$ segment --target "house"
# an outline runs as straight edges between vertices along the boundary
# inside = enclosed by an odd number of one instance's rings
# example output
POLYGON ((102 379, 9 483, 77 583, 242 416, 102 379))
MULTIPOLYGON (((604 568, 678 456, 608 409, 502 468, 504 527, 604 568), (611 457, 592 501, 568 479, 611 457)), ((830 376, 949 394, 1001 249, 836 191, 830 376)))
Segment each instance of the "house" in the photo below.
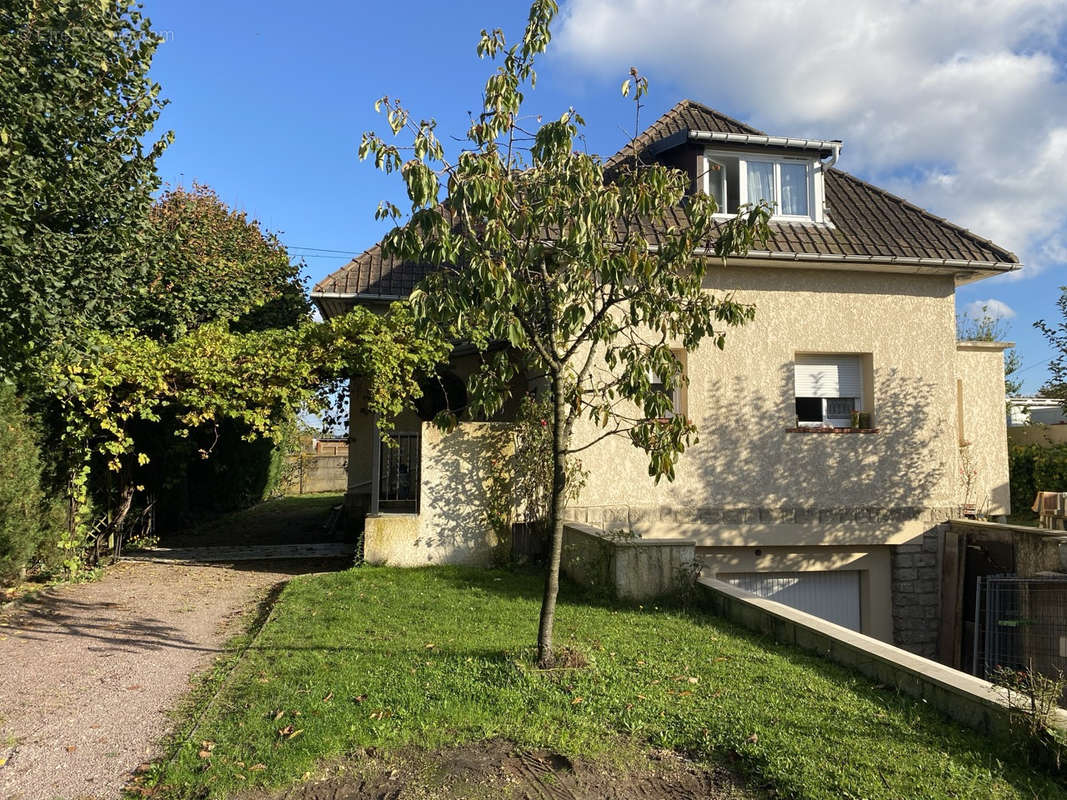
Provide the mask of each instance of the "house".
POLYGON ((316 437, 313 441, 313 452, 318 455, 348 455, 348 437, 344 436, 330 436, 328 437, 316 437))
MULTIPOLYGON (((724 351, 705 346, 685 356, 688 385, 675 395, 676 409, 697 422, 701 440, 681 457, 674 482, 652 483, 644 454, 625 441, 609 438, 582 454, 589 479, 567 516, 607 529, 626 528, 644 537, 693 539, 708 573, 919 653, 933 655, 937 634, 941 524, 971 503, 993 519, 1009 513, 1002 342, 956 342, 955 291, 959 285, 1019 269, 1013 253, 836 168, 842 142, 768 135, 688 99, 656 120, 635 142, 642 155, 688 171, 694 192, 711 192, 728 214, 750 200, 768 199, 777 209, 768 246, 709 271, 704 285, 756 305, 756 321, 729 333, 724 351)), ((397 564, 487 560, 496 540, 486 521, 484 487, 494 468, 486 454, 509 445, 498 424, 469 422, 447 435, 413 415, 398 421, 399 447, 382 447, 353 381, 348 505, 365 513, 367 558, 397 564)), ((378 307, 406 297, 428 268, 391 262, 375 246, 318 284, 311 295, 327 318, 356 304, 378 307)), ((458 350, 444 391, 461 394, 468 356, 458 350)))
POLYGON ((1067 416, 1062 398, 1039 396, 1018 396, 1007 398, 1007 409, 1008 441, 1014 445, 1026 445, 1035 444, 1045 447, 1067 444, 1067 416))

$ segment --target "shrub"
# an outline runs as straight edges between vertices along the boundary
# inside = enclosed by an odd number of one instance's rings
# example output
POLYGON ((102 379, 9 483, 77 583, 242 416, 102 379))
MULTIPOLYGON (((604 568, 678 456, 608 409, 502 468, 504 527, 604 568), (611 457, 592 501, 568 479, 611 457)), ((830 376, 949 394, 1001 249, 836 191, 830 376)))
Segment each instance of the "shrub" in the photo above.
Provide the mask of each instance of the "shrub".
POLYGON ((1012 507, 1016 512, 1031 508, 1037 491, 1048 491, 1067 492, 1067 445, 1044 446, 1036 444, 1012 445, 1009 449, 1009 464, 1012 507))
POLYGON ((10 583, 18 578, 52 531, 54 515, 41 488, 41 462, 35 433, 22 404, 11 386, 0 385, 0 584, 10 583))

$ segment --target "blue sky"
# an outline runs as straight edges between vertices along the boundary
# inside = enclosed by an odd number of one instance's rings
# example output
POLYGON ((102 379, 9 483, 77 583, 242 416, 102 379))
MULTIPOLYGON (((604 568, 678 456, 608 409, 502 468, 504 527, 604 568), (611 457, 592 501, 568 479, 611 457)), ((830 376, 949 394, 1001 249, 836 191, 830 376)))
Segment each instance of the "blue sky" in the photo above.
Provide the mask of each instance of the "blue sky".
MULTIPOLYGON (((983 281, 959 290, 958 305, 997 301, 1023 358, 1024 391, 1035 391, 1043 381, 1050 352, 1031 324, 1037 319, 1055 319, 1059 285, 1067 284, 1067 3, 1029 0, 1012 3, 883 2, 879 0, 574 0, 563 3, 555 42, 543 64, 527 110, 554 116, 573 104, 586 117, 589 150, 613 153, 633 128, 632 107, 617 92, 628 66, 636 63, 650 78, 651 92, 643 121, 648 123, 682 97, 695 98, 771 133, 844 139, 841 166, 1016 251, 1027 266, 1020 275, 983 281), (775 19, 780 31, 768 37, 765 21, 775 19), (718 24, 692 24, 703 11, 718 24)), ((416 115, 437 117, 442 134, 462 134, 491 66, 473 53, 481 27, 503 27, 512 39, 520 35, 527 8, 524 2, 481 2, 370 4, 322 0, 313 6, 279 2, 144 0, 145 11, 164 37, 152 70, 170 103, 158 127, 175 130, 176 140, 161 161, 161 175, 168 184, 203 182, 280 234, 293 255, 304 255, 313 282, 378 240, 385 227, 372 218, 379 199, 403 199, 397 177, 381 175, 355 157, 362 131, 385 128, 372 103, 383 94, 399 96, 416 115)))

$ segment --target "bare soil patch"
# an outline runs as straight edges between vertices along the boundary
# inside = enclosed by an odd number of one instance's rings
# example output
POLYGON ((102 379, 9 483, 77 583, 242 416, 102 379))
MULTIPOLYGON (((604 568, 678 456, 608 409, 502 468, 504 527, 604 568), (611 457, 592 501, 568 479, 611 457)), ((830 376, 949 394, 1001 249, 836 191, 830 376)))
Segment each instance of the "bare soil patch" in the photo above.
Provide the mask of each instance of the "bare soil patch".
POLYGON ((47 800, 54 798, 117 798, 135 768, 158 755, 155 744, 170 728, 168 712, 189 687, 189 677, 210 664, 273 587, 296 574, 336 569, 345 565, 334 561, 299 560, 295 561, 244 562, 234 566, 119 563, 96 582, 49 589, 0 612, 0 798, 47 800))
POLYGON ((491 798, 515 800, 746 800, 755 797, 744 789, 736 777, 725 770, 694 764, 669 751, 654 752, 624 767, 593 761, 574 760, 546 750, 523 750, 508 741, 495 740, 435 751, 407 751, 386 757, 370 751, 335 768, 330 776, 295 786, 276 794, 249 794, 245 800, 481 800, 491 798))

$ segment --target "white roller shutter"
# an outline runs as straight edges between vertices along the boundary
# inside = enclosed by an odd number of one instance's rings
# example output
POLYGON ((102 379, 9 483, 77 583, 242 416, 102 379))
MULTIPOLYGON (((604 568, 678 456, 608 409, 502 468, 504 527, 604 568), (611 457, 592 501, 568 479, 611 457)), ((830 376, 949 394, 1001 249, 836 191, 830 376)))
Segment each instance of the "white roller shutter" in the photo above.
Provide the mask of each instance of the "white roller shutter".
POLYGON ((811 572, 767 573, 737 573, 716 575, 719 579, 764 598, 776 601, 795 609, 806 612, 859 632, 861 627, 860 602, 860 575, 858 571, 815 571, 811 572))
POLYGON ((846 355, 797 355, 795 361, 795 397, 837 398, 862 398, 862 371, 859 357, 846 355))

